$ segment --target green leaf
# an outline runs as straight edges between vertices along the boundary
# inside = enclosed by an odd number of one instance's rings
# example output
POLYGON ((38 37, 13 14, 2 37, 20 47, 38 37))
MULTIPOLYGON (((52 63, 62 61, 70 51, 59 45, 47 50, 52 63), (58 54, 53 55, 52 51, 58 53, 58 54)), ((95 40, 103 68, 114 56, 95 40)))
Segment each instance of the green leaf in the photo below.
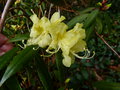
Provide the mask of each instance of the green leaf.
POLYGON ((22 90, 22 88, 21 88, 19 83, 16 77, 14 76, 10 78, 9 78, 5 84, 6 84, 6 85, 9 89, 10 90, 22 90))
POLYGON ((29 38, 29 34, 17 34, 14 38, 10 39, 10 42, 15 42, 25 40, 29 38))
POLYGON ((82 78, 81 74, 77 73, 75 75, 77 79, 81 81, 82 79, 82 78))
POLYGON ((65 87, 61 87, 57 90, 65 90, 65 87))
POLYGON ((87 18, 88 14, 83 14, 78 16, 77 16, 70 20, 67 24, 69 28, 69 29, 73 27, 76 23, 81 23, 87 18))
POLYGON ((33 46, 30 46, 20 52, 18 55, 16 55, 8 66, 7 69, 6 69, 4 74, 0 82, 0 86, 11 76, 20 70, 24 65, 28 63, 28 61, 32 60, 34 56, 35 52, 33 49, 33 46))
POLYGON ((43 60, 38 53, 37 55, 36 53, 35 58, 35 63, 37 71, 39 78, 43 85, 45 89, 46 90, 54 90, 52 89, 53 83, 52 85, 52 80, 49 73, 44 61, 43 60))
POLYGON ((56 59, 56 63, 58 71, 58 78, 61 83, 65 82, 64 81, 64 70, 65 70, 63 66, 62 60, 62 58, 63 60, 62 55, 60 51, 55 54, 56 59))
POLYGON ((110 15, 108 14, 110 13, 104 12, 103 16, 104 14, 104 20, 103 21, 106 26, 107 29, 108 27, 108 30, 111 30, 112 26, 113 23, 110 15))
POLYGON ((120 25, 116 25, 115 28, 116 29, 120 29, 120 25))
POLYGON ((0 87, 0 90, 7 90, 9 89, 5 86, 1 86, 3 87, 0 87))
POLYGON ((92 25, 92 26, 86 29, 86 42, 89 41, 94 34, 94 28, 95 24, 92 25))
POLYGON ((87 70, 86 69, 82 69, 81 72, 84 78, 84 79, 88 80, 89 78, 89 74, 87 70))
POLYGON ((81 11, 80 10, 80 14, 82 14, 90 12, 96 8, 94 7, 90 7, 85 9, 81 11))
POLYGON ((93 82, 93 86, 97 88, 97 90, 120 90, 120 83, 109 82, 105 81, 99 81, 94 83, 93 82))
POLYGON ((18 48, 13 48, 13 49, 7 52, 2 56, 0 56, 0 70, 4 68, 5 67, 7 63, 9 63, 16 54, 16 53, 18 50, 18 48))
POLYGON ((100 18, 96 18, 96 29, 99 34, 101 34, 103 29, 102 20, 100 18))
POLYGON ((95 20, 97 15, 98 15, 99 11, 97 8, 96 10, 92 11, 88 16, 84 23, 84 27, 85 29, 89 27, 94 21, 95 20))

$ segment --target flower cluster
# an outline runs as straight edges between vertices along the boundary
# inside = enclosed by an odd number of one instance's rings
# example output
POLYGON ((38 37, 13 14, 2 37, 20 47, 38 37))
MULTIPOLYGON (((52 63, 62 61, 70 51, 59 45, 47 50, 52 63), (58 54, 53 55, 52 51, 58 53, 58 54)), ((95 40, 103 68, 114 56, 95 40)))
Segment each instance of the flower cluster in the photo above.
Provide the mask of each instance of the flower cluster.
POLYGON ((60 48, 62 51, 63 59, 63 63, 66 67, 70 67, 73 62, 74 62, 75 56, 79 58, 86 58, 90 55, 86 54, 85 56, 81 57, 76 53, 85 51, 86 53, 86 42, 84 40, 86 36, 85 31, 82 27, 83 25, 78 23, 75 25, 73 29, 67 31, 68 27, 64 22, 62 22, 65 18, 64 16, 60 16, 59 12, 55 12, 52 16, 50 20, 48 18, 44 17, 43 17, 40 19, 38 18, 36 14, 35 14, 30 17, 31 21, 32 19, 33 25, 31 29, 30 38, 28 40, 27 45, 38 45, 43 48, 48 47, 46 50, 46 52, 51 53, 56 53, 60 48))

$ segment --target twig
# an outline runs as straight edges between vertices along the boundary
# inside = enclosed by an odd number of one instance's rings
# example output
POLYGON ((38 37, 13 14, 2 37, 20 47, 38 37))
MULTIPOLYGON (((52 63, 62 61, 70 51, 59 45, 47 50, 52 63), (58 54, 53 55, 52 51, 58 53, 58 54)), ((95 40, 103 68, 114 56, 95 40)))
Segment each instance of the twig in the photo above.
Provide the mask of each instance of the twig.
POLYGON ((95 74, 97 80, 100 81, 104 79, 99 75, 98 74, 96 71, 97 70, 94 70, 94 74, 95 74))
POLYGON ((96 35, 108 46, 118 57, 120 60, 120 55, 109 45, 105 39, 96 32, 96 35))
POLYGON ((3 27, 6 15, 7 15, 8 11, 9 8, 12 2, 13 1, 15 0, 7 0, 7 2, 2 13, 2 15, 0 21, 0 32, 2 32, 3 27))
POLYGON ((60 9, 66 11, 71 12, 76 14, 80 14, 76 11, 71 9, 63 8, 65 7, 60 7, 60 9))
POLYGON ((6 22, 7 21, 12 18, 13 19, 14 18, 23 17, 27 17, 23 15, 19 15, 15 16, 12 16, 6 19, 5 24, 6 22))

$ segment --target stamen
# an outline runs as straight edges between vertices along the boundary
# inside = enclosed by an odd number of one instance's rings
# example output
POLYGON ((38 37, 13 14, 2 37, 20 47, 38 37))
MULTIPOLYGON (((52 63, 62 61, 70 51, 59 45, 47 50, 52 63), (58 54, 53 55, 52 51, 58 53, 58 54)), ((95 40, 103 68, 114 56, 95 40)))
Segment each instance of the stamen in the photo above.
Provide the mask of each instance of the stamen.
POLYGON ((25 40, 22 40, 22 42, 23 46, 19 44, 17 45, 21 48, 24 49, 28 46, 25 44, 25 40))
POLYGON ((50 57, 54 54, 49 54, 51 55, 39 55, 45 57, 50 57))
POLYGON ((25 47, 19 44, 18 45, 19 47, 23 49, 25 49, 25 47))
POLYGON ((32 8, 31 11, 34 15, 35 13, 32 8))
POLYGON ((59 47, 53 51, 50 51, 49 46, 47 50, 45 51, 52 54, 53 54, 59 51, 60 47, 59 47))
POLYGON ((48 20, 50 17, 51 9, 53 6, 52 2, 50 5, 48 16, 48 20))
POLYGON ((36 47, 33 47, 33 50, 38 50, 39 49, 39 45, 38 47, 34 48, 36 47))
POLYGON ((93 54, 90 58, 89 55, 90 57, 90 51, 88 50, 86 50, 87 52, 86 51, 84 56, 80 56, 77 54, 71 51, 72 54, 76 57, 80 59, 90 59, 94 57, 95 53, 93 50, 93 54))

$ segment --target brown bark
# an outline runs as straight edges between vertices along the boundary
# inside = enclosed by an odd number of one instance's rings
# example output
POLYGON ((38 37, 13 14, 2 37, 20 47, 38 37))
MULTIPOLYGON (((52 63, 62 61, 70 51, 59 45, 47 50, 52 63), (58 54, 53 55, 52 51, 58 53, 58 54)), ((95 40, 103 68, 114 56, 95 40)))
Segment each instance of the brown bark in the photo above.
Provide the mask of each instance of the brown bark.
POLYGON ((8 11, 10 6, 14 0, 7 0, 7 2, 2 13, 0 21, 0 31, 1 33, 4 26, 5 19, 8 13, 8 11))

